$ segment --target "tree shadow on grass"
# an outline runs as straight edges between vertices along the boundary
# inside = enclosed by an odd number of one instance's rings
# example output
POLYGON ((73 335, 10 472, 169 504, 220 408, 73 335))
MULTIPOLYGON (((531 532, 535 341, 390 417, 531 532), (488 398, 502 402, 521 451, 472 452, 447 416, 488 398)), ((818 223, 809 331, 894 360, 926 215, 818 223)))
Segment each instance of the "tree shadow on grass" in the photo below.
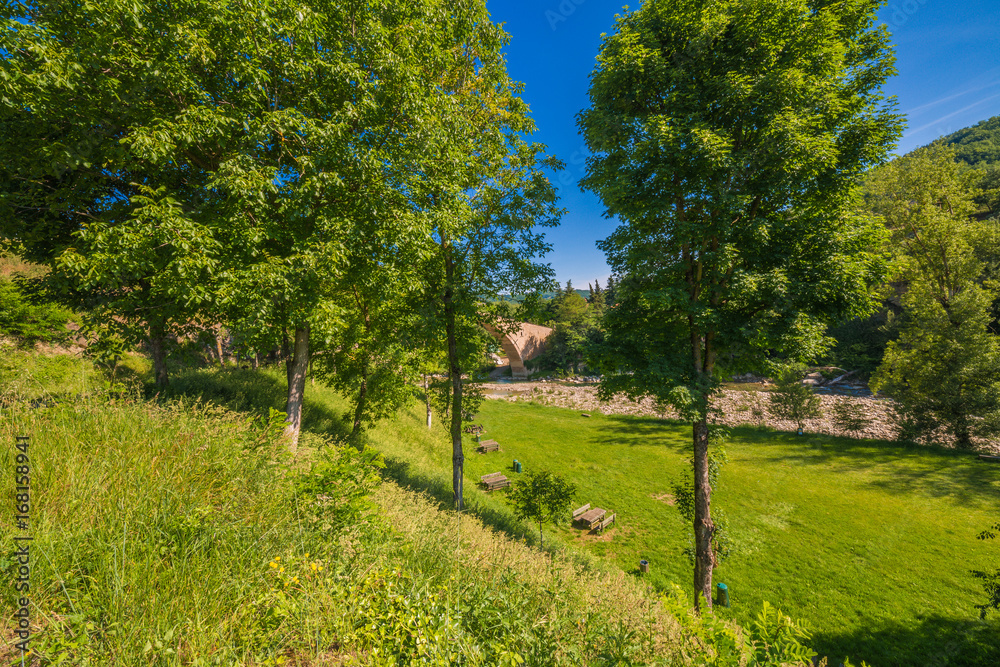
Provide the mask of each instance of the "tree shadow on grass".
MULTIPOLYGON (((270 409, 283 411, 286 405, 287 391, 285 384, 270 374, 256 370, 234 368, 216 369, 208 371, 191 371, 179 374, 171 380, 171 386, 160 394, 166 397, 185 396, 216 404, 238 412, 247 412, 266 415, 270 409)), ((305 430, 341 440, 347 438, 351 429, 342 415, 310 397, 308 388, 303 405, 302 426, 305 430)))
POLYGON ((995 486, 1000 480, 1000 465, 981 461, 972 453, 943 447, 891 441, 860 440, 816 434, 799 435, 739 427, 734 429, 729 453, 741 452, 741 461, 763 465, 786 464, 802 467, 823 467, 833 474, 864 473, 871 485, 896 495, 917 495, 925 497, 946 498, 963 507, 989 508, 994 506, 996 495, 995 486), (745 444, 756 448, 756 455, 745 456, 745 444))
POLYGON ((935 616, 903 623, 895 622, 874 624, 867 630, 846 634, 820 633, 814 634, 810 644, 820 656, 829 656, 829 666, 839 665, 846 656, 856 665, 862 660, 874 667, 983 667, 1000 664, 1000 620, 978 621, 970 605, 970 618, 966 620, 935 616))
MULTIPOLYGON (((169 390, 160 395, 195 397, 236 411, 267 414, 269 409, 283 410, 286 402, 286 386, 279 378, 259 371, 228 368, 179 374, 172 382, 169 390)), ((402 485, 426 492, 437 501, 441 509, 450 509, 454 506, 450 477, 434 477, 414 470, 409 463, 398 458, 386 457, 386 467, 382 475, 402 485)), ((466 512, 473 515, 485 524, 516 538, 524 537, 529 544, 535 545, 538 539, 510 514, 484 504, 470 488, 470 480, 466 480, 466 512)), ((307 389, 303 410, 303 430, 343 440, 348 437, 352 426, 342 415, 310 397, 307 389)))
MULTIPOLYGON (((449 510, 454 508, 453 491, 450 478, 434 476, 415 470, 409 462, 393 457, 386 457, 384 475, 402 486, 425 492, 437 501, 439 509, 449 510)), ((484 524, 517 539, 523 538, 530 545, 537 545, 537 536, 510 513, 487 505, 479 499, 479 494, 470 488, 470 480, 466 479, 464 496, 465 506, 463 512, 473 515, 484 524)))
POLYGON ((679 421, 649 417, 609 415, 595 425, 594 429, 599 437, 599 444, 614 445, 625 445, 630 447, 647 446, 665 446, 672 450, 684 452, 691 448, 691 425, 679 421))
MULTIPOLYGON (((744 462, 763 466, 786 464, 803 467, 824 467, 832 474, 863 473, 869 478, 869 484, 893 494, 946 498, 959 505, 979 508, 992 507, 995 502, 995 486, 1000 480, 1000 465, 978 460, 973 453, 939 446, 889 441, 863 440, 816 434, 799 435, 747 426, 733 428, 727 448, 744 462)), ((597 445, 658 446, 689 456, 691 448, 689 425, 677 421, 637 416, 609 416, 596 424, 597 445)))

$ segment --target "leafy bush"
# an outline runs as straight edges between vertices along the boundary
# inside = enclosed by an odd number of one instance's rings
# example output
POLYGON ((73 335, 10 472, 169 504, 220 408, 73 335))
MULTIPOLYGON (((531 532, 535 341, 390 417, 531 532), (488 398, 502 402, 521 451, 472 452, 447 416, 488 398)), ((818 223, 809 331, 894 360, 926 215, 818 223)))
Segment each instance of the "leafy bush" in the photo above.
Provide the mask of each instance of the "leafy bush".
POLYGON ((17 282, 4 278, 0 278, 0 336, 14 339, 19 345, 29 346, 39 342, 56 342, 64 340, 68 334, 66 324, 73 315, 70 311, 56 304, 45 301, 38 297, 30 298, 17 282))
POLYGON ((708 667, 783 667, 790 665, 811 666, 814 652, 803 643, 810 638, 810 633, 792 620, 765 602, 761 611, 742 631, 712 614, 694 615, 690 613, 687 599, 679 587, 674 585, 672 592, 662 598, 662 603, 680 623, 684 644, 692 648, 684 653, 688 661, 684 664, 708 667))

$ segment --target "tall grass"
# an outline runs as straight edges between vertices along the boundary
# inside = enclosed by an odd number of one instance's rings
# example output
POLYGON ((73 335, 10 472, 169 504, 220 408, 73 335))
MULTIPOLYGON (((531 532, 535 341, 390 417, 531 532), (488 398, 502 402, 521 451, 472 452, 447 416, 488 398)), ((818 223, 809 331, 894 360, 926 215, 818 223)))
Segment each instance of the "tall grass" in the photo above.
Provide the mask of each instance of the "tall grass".
MULTIPOLYGON (((290 460, 279 438, 281 415, 262 416, 279 389, 268 374, 201 371, 174 384, 204 398, 180 395, 151 402, 133 394, 90 391, 77 397, 63 386, 43 387, 45 396, 62 395, 63 401, 31 401, 7 384, 0 427, 0 494, 13 497, 15 435, 31 435, 32 645, 37 665, 418 665, 567 665, 774 665, 789 662, 797 644, 783 640, 750 659, 763 637, 715 619, 693 619, 680 595, 659 596, 639 581, 592 559, 547 554, 485 526, 478 518, 441 509, 438 501, 387 481, 376 488, 378 456, 338 445, 341 424, 338 406, 313 403, 302 444, 308 460, 290 460)), ((0 587, 3 646, 0 660, 17 661, 11 622, 16 603, 13 587, 0 587)), ((8 581, 14 578, 17 561, 8 555, 0 564, 8 581)), ((19 530, 4 521, 0 536, 9 545, 19 530)), ((36 378, 62 362, 41 360, 36 378)))
MULTIPOLYGON (((275 449, 261 440, 263 431, 241 416, 194 404, 157 405, 139 401, 96 398, 39 409, 10 408, 0 424, 0 440, 10 444, 18 434, 31 435, 33 564, 31 597, 39 624, 47 630, 38 638, 38 651, 51 660, 62 658, 76 664, 192 664, 194 656, 214 656, 210 665, 268 655, 279 647, 298 645, 291 628, 272 636, 255 632, 260 621, 256 601, 271 588, 267 564, 276 556, 322 550, 318 532, 306 530, 297 519, 296 499, 275 449)), ((13 494, 13 460, 10 446, 0 456, 4 497, 13 494)), ((13 590, 4 587, 5 603, 13 607, 13 590)), ((5 526, 4 543, 12 544, 9 526, 5 526)), ((15 564, 8 559, 4 567, 11 575, 15 564)))

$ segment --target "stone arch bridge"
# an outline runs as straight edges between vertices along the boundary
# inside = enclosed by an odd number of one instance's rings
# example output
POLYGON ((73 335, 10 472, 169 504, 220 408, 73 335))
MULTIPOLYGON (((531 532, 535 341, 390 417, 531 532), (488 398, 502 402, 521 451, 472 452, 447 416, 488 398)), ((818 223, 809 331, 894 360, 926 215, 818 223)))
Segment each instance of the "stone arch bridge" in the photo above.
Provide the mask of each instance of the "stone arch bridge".
POLYGON ((524 362, 538 356, 545 350, 547 337, 553 332, 552 328, 542 326, 529 323, 510 323, 512 326, 505 326, 509 333, 502 333, 490 324, 483 324, 484 328, 499 341, 504 352, 509 360, 513 379, 527 379, 528 373, 524 362))

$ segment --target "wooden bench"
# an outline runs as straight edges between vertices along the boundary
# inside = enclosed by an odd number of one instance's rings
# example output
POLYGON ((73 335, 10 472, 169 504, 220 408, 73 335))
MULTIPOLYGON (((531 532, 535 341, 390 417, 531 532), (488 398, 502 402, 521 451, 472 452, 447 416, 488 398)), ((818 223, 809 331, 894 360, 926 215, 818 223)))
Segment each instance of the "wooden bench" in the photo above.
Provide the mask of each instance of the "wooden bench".
POLYGON ((496 472, 481 476, 481 484, 485 485, 487 491, 492 491, 500 488, 509 487, 510 483, 509 479, 500 472, 496 472))
POLYGON ((485 453, 493 451, 499 451, 499 443, 494 440, 487 440, 483 441, 479 444, 478 451, 481 453, 485 453))
POLYGON ((981 460, 996 462, 1000 462, 1000 456, 981 454, 977 457, 981 460))
POLYGON ((612 514, 607 517, 597 524, 593 529, 602 534, 604 529, 610 525, 615 523, 616 514, 612 514))
POLYGON ((593 530, 596 526, 602 522, 606 515, 606 510, 599 508, 590 508, 577 516, 574 520, 575 522, 589 530, 593 530))
POLYGON ((579 518, 583 514, 591 508, 591 506, 589 503, 573 511, 572 520, 575 523, 579 518))
POLYGON ((471 426, 466 426, 463 430, 465 433, 474 435, 483 433, 485 428, 481 425, 469 425, 471 426))

